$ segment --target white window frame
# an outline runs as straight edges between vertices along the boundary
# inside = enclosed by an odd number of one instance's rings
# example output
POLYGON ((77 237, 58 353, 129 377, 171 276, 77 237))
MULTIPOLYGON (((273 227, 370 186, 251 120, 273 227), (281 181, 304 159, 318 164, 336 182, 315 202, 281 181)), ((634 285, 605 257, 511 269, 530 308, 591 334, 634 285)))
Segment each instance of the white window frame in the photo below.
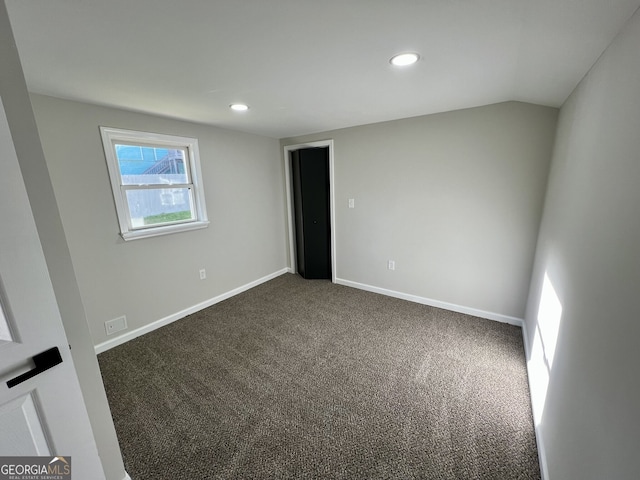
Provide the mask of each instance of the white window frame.
POLYGON ((207 215, 201 175, 198 141, 194 138, 105 127, 100 127, 101 136, 111 183, 117 216, 119 223, 121 236, 125 241, 205 228, 209 225, 207 215), (148 225, 141 227, 133 227, 126 195, 126 190, 134 188, 141 188, 163 189, 155 184, 124 185, 122 179, 114 145, 124 142, 126 144, 134 144, 155 147, 184 150, 188 158, 188 179, 191 183, 171 185, 175 188, 189 188, 193 191, 191 208, 196 219, 168 224, 148 225))

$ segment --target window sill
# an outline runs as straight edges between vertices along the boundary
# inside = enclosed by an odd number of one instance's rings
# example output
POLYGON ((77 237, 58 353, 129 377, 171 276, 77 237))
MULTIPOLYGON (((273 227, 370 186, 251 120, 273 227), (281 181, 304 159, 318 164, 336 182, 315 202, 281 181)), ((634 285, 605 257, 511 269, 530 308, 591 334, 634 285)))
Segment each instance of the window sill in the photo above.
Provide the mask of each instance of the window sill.
POLYGON ((156 227, 129 231, 121 233, 122 238, 126 241, 158 236, 182 232, 207 228, 210 222, 208 221, 196 221, 198 222, 193 222, 156 227))

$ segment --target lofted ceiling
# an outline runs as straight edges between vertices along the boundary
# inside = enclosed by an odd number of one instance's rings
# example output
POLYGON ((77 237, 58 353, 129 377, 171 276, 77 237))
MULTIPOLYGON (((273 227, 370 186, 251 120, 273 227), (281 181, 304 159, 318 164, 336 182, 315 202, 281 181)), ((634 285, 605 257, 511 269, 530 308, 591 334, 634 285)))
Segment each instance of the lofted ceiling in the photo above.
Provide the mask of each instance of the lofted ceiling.
POLYGON ((639 0, 159 0, 5 0, 30 92, 161 115, 279 138, 513 100, 559 107, 639 6, 639 0), (416 51, 422 56, 417 64, 403 68, 391 67, 389 57, 401 51, 416 51), (247 103, 251 109, 243 113, 230 111, 230 103, 247 103))

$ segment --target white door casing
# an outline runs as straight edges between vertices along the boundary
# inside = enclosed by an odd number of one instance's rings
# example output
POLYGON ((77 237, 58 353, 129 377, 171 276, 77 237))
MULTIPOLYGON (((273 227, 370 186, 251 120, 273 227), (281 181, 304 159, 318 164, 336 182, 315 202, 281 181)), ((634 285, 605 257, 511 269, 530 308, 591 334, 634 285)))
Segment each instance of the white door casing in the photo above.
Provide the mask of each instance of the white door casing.
POLYGON ((0 456, 24 456, 43 455, 72 456, 72 477, 90 480, 101 480, 105 478, 67 342, 44 256, 34 221, 2 101, 0 97, 0 304, 2 312, 0 316, 0 456), (33 357, 54 347, 58 348, 62 362, 43 372, 11 388, 7 386, 8 381, 34 368, 33 357))

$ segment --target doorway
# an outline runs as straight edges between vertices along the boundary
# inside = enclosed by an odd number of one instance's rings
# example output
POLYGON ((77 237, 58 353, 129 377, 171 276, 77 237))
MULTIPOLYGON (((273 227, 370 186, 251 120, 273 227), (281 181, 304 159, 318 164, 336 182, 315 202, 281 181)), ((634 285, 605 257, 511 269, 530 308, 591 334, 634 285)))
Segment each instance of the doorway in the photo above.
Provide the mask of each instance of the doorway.
POLYGON ((289 251, 291 270, 292 273, 300 273, 299 268, 304 268, 303 265, 299 265, 298 256, 298 252, 296 246, 296 219, 295 221, 294 187, 292 165, 292 153, 307 149, 316 149, 323 148, 328 151, 328 208, 330 259, 330 273, 331 281, 335 283, 336 275, 336 259, 335 240, 336 236, 335 221, 334 165, 333 144, 333 140, 326 140, 286 146, 284 146, 285 177, 287 188, 287 206, 289 241, 289 251))

